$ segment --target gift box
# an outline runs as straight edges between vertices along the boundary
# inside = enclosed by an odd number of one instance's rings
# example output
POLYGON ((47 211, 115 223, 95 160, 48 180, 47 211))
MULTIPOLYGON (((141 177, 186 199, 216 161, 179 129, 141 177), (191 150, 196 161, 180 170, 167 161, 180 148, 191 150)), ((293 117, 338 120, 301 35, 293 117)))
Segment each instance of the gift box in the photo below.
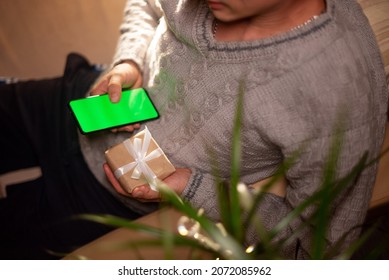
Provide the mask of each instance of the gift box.
POLYGON ((128 192, 131 193, 134 188, 141 185, 149 184, 152 189, 156 190, 157 179, 162 180, 174 172, 175 169, 162 150, 155 141, 146 127, 145 129, 132 137, 115 146, 112 147, 105 152, 105 157, 108 164, 123 188, 128 192))

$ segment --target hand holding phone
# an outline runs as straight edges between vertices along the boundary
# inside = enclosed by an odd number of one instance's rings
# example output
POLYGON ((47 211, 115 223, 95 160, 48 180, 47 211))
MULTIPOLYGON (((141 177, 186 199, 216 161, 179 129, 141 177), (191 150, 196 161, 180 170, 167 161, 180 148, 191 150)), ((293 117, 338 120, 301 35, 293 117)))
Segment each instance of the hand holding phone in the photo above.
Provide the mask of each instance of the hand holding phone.
POLYGON ((70 101, 69 106, 78 124, 80 131, 84 134, 123 126, 131 124, 135 124, 147 120, 155 119, 159 117, 159 113, 155 107, 145 89, 139 87, 138 89, 124 90, 120 101, 116 103, 111 103, 108 93, 70 101))
POLYGON ((108 93, 112 102, 115 103, 119 101, 121 96, 122 88, 137 88, 141 87, 142 83, 142 76, 140 70, 135 62, 129 60, 125 60, 115 66, 107 73, 100 78, 91 90, 92 95, 98 95, 108 93))

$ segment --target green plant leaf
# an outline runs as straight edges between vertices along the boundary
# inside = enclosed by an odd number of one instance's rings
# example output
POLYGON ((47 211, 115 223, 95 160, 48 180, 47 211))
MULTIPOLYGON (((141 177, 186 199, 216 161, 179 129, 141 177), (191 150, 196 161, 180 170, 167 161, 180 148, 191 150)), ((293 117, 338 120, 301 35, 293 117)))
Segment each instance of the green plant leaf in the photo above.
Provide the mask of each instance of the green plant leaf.
POLYGON ((239 90, 234 123, 232 137, 232 151, 231 170, 230 193, 229 197, 231 210, 230 217, 231 232, 234 237, 240 242, 244 241, 243 229, 242 226, 241 205, 238 192, 238 185, 240 177, 241 150, 241 141, 240 143, 242 117, 243 105, 245 86, 242 80, 239 85, 239 90))

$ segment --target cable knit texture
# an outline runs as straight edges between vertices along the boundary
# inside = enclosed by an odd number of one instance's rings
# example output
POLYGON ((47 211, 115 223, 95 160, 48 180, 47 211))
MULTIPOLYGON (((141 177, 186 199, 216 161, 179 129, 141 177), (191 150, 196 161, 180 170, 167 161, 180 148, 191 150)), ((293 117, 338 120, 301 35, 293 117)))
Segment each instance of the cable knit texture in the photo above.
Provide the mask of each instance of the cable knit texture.
MULTIPOLYGON (((371 159, 378 155, 383 138, 388 95, 382 61, 372 31, 358 4, 352 0, 339 1, 327 0, 327 10, 315 20, 302 27, 270 38, 247 42, 216 42, 212 36, 213 17, 204 0, 161 1, 160 6, 152 1, 128 1, 120 42, 114 63, 127 59, 135 60, 143 71, 145 85, 161 114, 160 119, 146 123, 153 136, 176 167, 188 167, 192 169, 192 176, 182 196, 194 206, 204 208, 206 214, 216 221, 219 216, 216 191, 211 170, 210 154, 215 154, 222 178, 228 179, 230 172, 232 130, 240 84, 245 85, 242 124, 241 146, 242 150, 241 180, 249 184, 271 176, 283 160, 299 148, 303 150, 296 163, 286 174, 289 183, 285 199, 268 193, 258 208, 258 217, 269 230, 293 209, 318 189, 335 127, 340 115, 345 124, 344 137, 337 176, 344 176, 367 150, 371 159)), ((360 232, 354 228, 362 223, 368 206, 377 166, 371 165, 333 206, 333 217, 327 237, 330 246, 345 233, 351 231, 346 241, 351 242, 360 232)), ((99 180, 111 190, 101 170, 104 151, 109 147, 124 140, 129 134, 114 135, 109 132, 87 137, 81 136, 83 151, 89 165, 99 180)), ((284 248, 285 258, 304 258, 309 256, 311 230, 305 230, 284 248)), ((312 213, 310 209, 280 233, 279 238, 289 236, 312 213)), ((142 213, 147 213, 153 206, 115 195, 125 204, 142 213)), ((260 239, 252 229, 248 231, 247 242, 252 243, 260 239)))

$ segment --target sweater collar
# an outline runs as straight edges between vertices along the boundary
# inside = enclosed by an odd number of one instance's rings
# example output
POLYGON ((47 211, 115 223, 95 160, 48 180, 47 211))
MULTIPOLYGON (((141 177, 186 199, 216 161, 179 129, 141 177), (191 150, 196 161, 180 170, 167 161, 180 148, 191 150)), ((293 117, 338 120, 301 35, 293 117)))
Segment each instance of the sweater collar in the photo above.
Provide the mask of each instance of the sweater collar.
POLYGON ((255 58, 272 55, 279 50, 277 49, 286 43, 292 46, 296 44, 300 45, 302 41, 309 39, 312 35, 322 31, 329 25, 333 18, 335 13, 335 5, 332 0, 326 0, 326 11, 313 21, 310 22, 300 28, 291 30, 272 37, 252 41, 236 42, 224 42, 216 41, 213 37, 212 25, 215 18, 204 0, 200 5, 195 21, 196 31, 195 40, 199 48, 203 55, 216 60, 249 60, 255 58))

